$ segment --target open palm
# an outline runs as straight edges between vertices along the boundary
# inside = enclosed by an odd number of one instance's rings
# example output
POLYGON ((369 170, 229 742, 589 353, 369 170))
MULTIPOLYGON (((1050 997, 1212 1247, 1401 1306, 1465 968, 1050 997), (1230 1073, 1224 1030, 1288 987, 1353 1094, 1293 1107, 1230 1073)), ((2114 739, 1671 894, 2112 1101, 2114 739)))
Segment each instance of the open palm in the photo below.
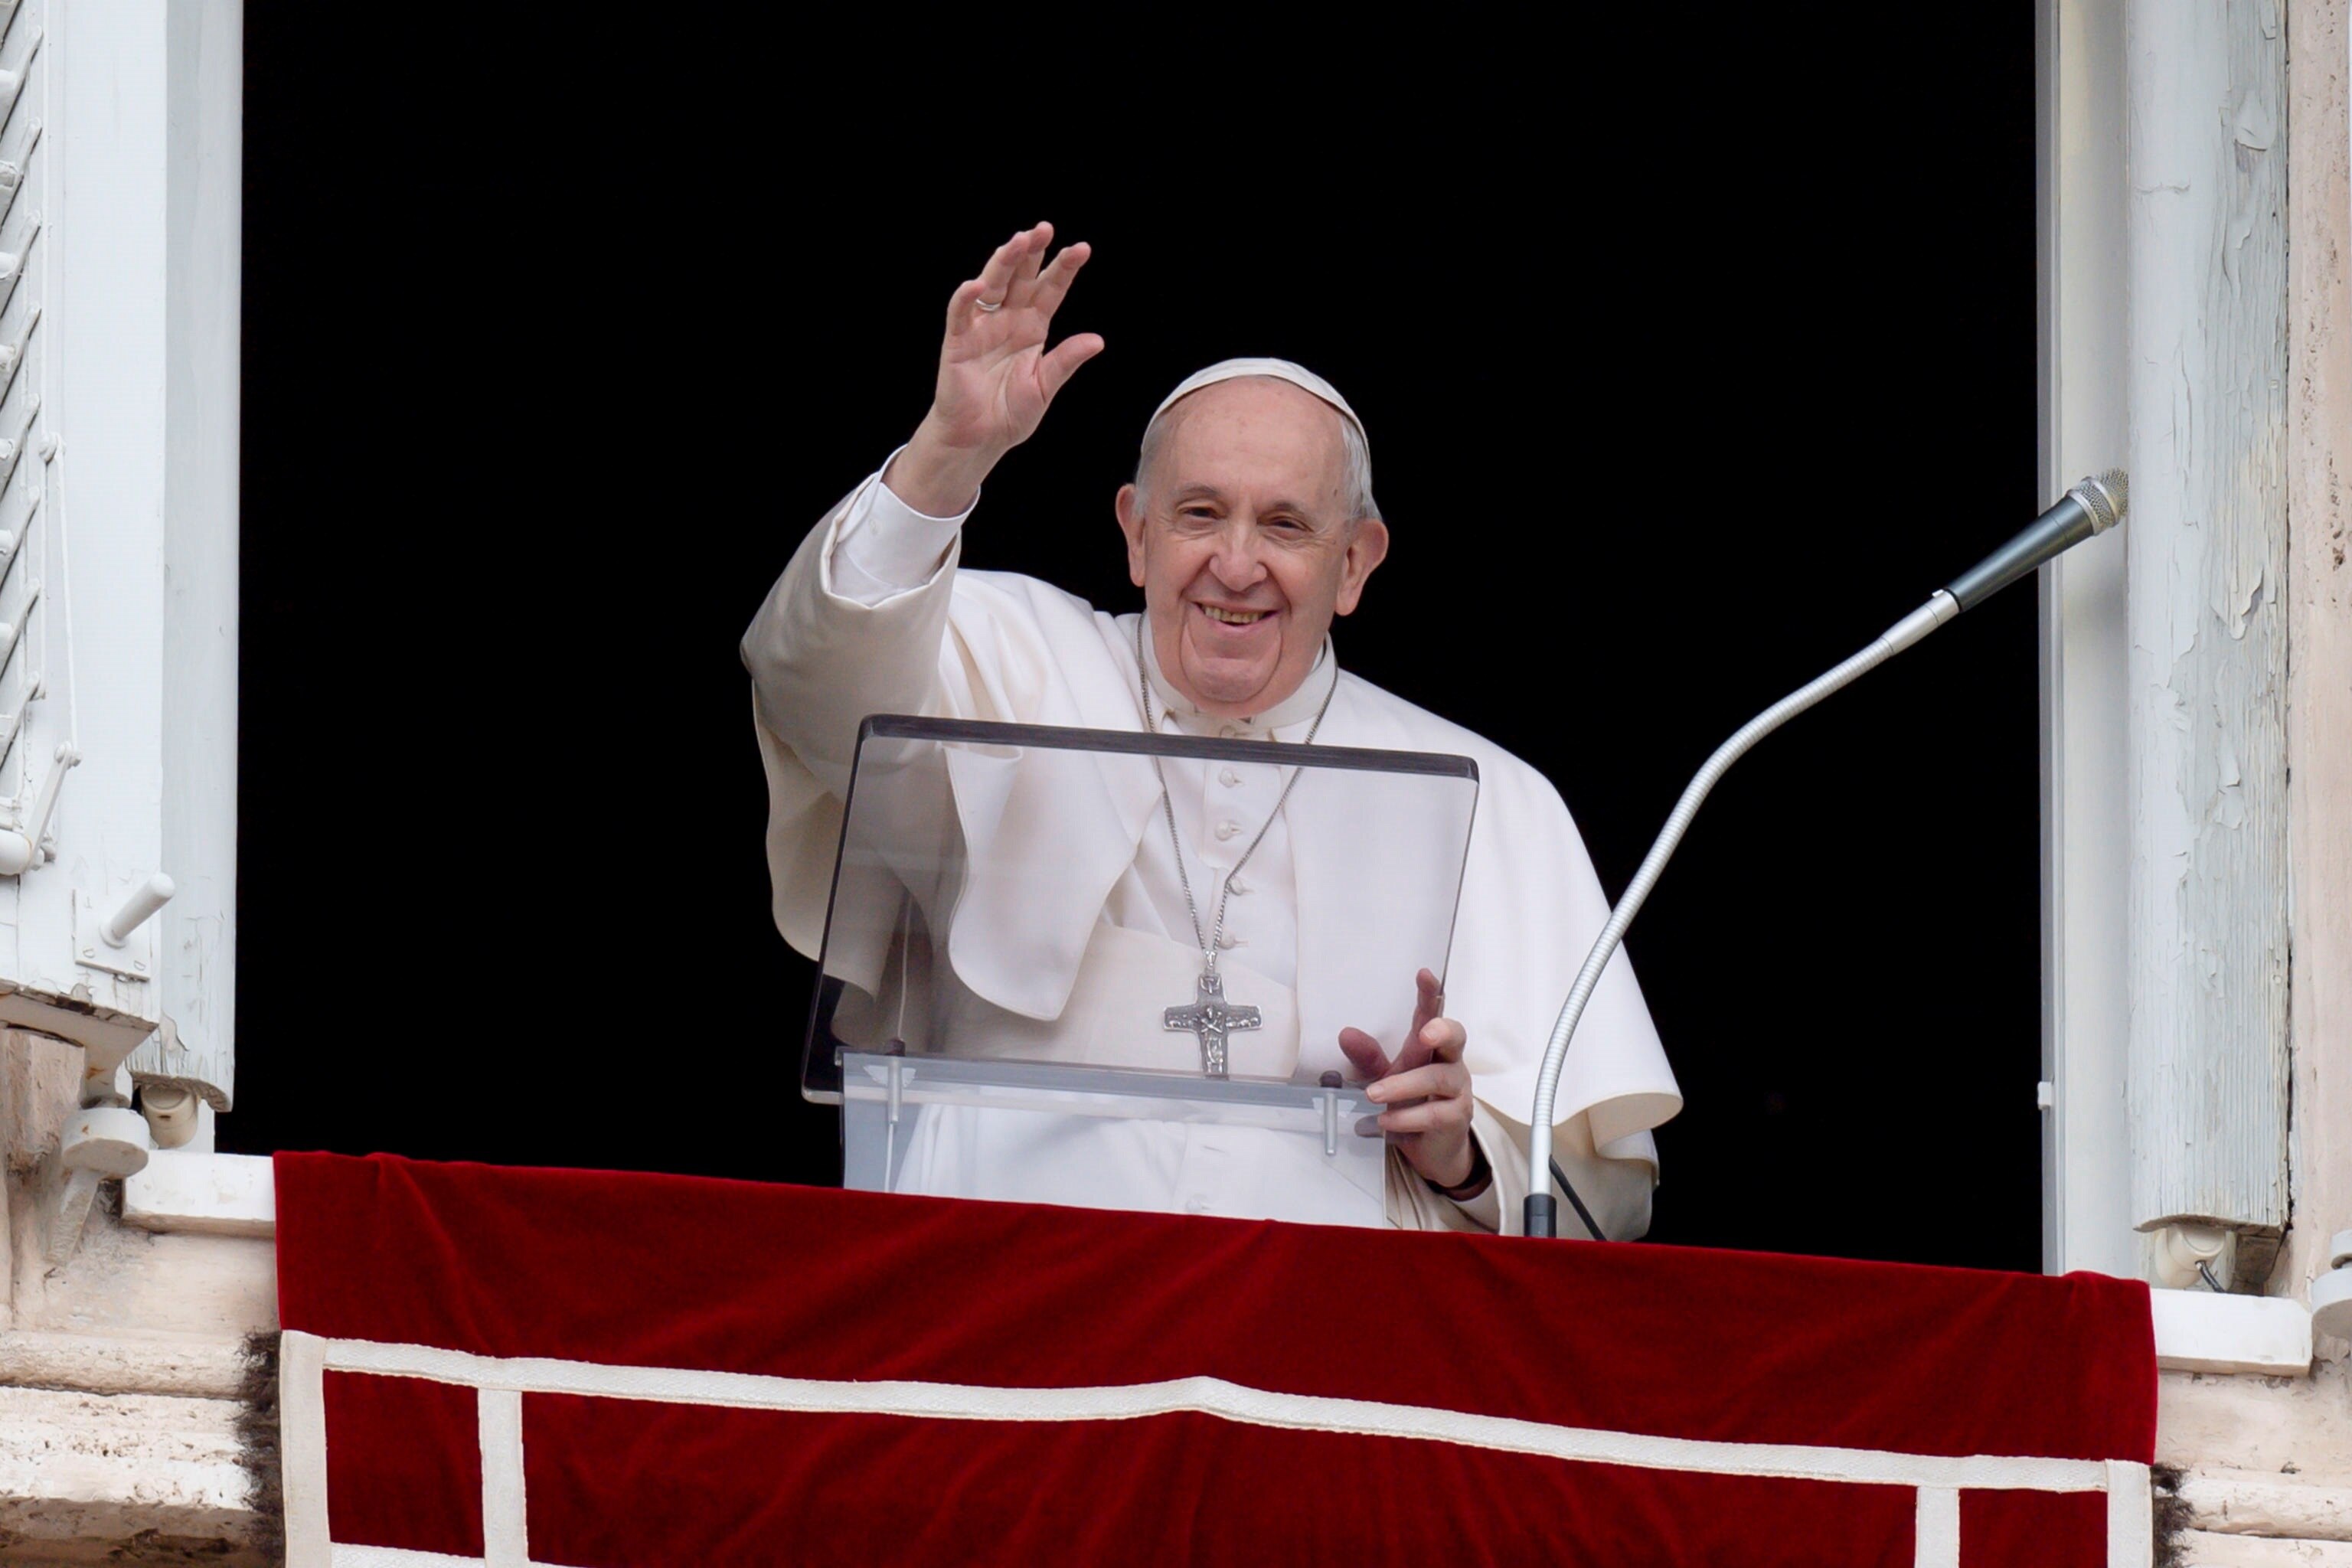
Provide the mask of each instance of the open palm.
POLYGON ((1078 367, 1105 346, 1099 334, 1083 333, 1066 339, 1048 353, 1046 347, 1053 317, 1091 251, 1084 242, 1066 247, 1046 264, 1054 229, 1042 222, 1000 246, 978 277, 961 284, 950 300, 931 417, 934 437, 950 447, 994 458, 1034 435, 1053 398, 1078 367))

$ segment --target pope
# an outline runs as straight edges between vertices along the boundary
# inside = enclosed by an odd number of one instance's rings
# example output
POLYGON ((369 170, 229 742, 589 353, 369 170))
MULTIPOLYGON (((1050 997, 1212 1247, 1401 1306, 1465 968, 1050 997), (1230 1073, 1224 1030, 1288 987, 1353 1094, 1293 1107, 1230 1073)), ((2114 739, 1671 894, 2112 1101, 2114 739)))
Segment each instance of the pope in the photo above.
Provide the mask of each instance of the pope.
MULTIPOLYGON (((772 800, 768 844, 778 926, 796 949, 814 954, 822 929, 858 721, 880 711, 1465 754, 1477 763, 1481 785, 1445 987, 1429 968, 1396 979, 1411 1007, 1389 1044, 1322 1001, 1331 917, 1300 921, 1339 874, 1313 794, 1227 767, 1215 810, 1196 805, 1218 782, 1164 769, 1165 832, 1157 799, 1092 835, 1086 851, 1110 857, 1075 910, 1067 962, 1028 967, 1076 972, 1113 936, 1150 928, 1171 951, 1246 952, 1246 973, 1295 1004, 1301 1068, 1330 1064, 1366 1085, 1392 1152, 1385 1205, 1391 1224, 1423 1228, 1515 1229, 1528 1186, 1523 1121, 1553 1014, 1608 909, 1580 839, 1549 783, 1503 750, 1339 668, 1331 626, 1360 607, 1391 539, 1374 496, 1364 424, 1334 386, 1283 360, 1227 360, 1182 382, 1148 421, 1133 480, 1117 490, 1113 509, 1142 615, 1111 616, 1026 576, 959 570, 961 533, 994 467, 1035 432, 1054 400, 1105 342, 1091 332, 1051 342, 1051 323, 1091 254, 1041 224, 1011 237, 950 299, 931 405, 911 437, 814 529, 761 607, 742 644, 772 800), (1178 831, 1180 799, 1195 831, 1178 831)), ((1680 1094, 1628 963, 1621 953, 1595 993, 1557 1101, 1559 1160, 1605 1231, 1622 1239, 1646 1230, 1657 1158, 1652 1130, 1680 1110, 1680 1094)), ((1218 1213, 1218 1183, 1128 1129, 1087 1129, 1087 1142, 930 1152, 936 1190, 956 1191, 958 1162, 1029 1163, 1043 1173, 1037 1188, 982 1186, 989 1195, 1048 1197, 1081 1180, 1089 1200, 1218 1213)), ((1011 1019, 1055 1019, 1072 1006, 1074 973, 992 973, 978 940, 958 947, 959 983, 1011 1019)))

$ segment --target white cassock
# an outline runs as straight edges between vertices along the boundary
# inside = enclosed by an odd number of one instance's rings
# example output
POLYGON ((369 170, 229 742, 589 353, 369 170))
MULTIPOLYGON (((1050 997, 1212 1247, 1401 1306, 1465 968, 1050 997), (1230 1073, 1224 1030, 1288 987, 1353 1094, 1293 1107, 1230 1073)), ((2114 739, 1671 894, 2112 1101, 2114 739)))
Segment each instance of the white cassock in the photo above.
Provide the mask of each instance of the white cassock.
MULTIPOLYGON (((1031 577, 956 570, 962 518, 930 519, 903 505, 876 474, 858 487, 812 532, 770 595, 742 642, 771 795, 768 848, 778 929, 803 954, 818 955, 860 721, 882 712, 1132 731, 1142 727, 1139 678, 1150 681, 1162 732, 1300 742, 1328 696, 1317 744, 1470 756, 1480 773, 1477 804, 1445 980, 1445 1013, 1464 1025, 1476 1103, 1473 1131, 1495 1174, 1486 1194, 1459 1205, 1430 1189, 1392 1151, 1383 1183, 1389 1221, 1407 1227, 1517 1231, 1528 1183, 1524 1121, 1557 1009, 1609 910, 1567 808, 1543 775, 1475 735, 1339 669, 1328 648, 1296 694, 1253 720, 1202 716, 1161 679, 1147 637, 1139 672, 1135 616, 1114 617, 1031 577)), ((1044 812, 1003 809, 1035 779, 957 780, 962 830, 998 837, 969 847, 975 864, 999 854, 1033 868, 1017 911, 971 900, 947 915, 948 992, 976 1018, 993 1020, 1013 1057, 1055 1058, 1109 1005, 1150 1019, 1164 1050, 1195 1051, 1192 1039, 1157 1030, 1160 1007, 1189 998, 1201 959, 1157 789, 1054 799, 1044 812), (1037 893, 1037 865, 1055 868, 1057 896, 1037 893), (992 791, 982 830, 969 793, 992 791)), ((1170 758, 1164 772, 1205 930, 1219 888, 1262 823, 1269 826, 1234 885, 1220 960, 1237 1000, 1270 1000, 1265 1030, 1232 1036, 1234 1074, 1313 1079, 1328 1067, 1353 1075, 1337 1042, 1341 1026, 1368 1029, 1393 1058, 1410 1026, 1415 984, 1407 960, 1385 999, 1368 1003, 1331 955, 1382 942, 1385 909, 1452 892, 1432 871, 1425 894, 1402 885, 1392 858, 1386 899, 1363 896, 1363 825, 1331 819, 1334 790, 1298 789, 1276 810, 1288 770, 1170 758)), ((1317 1197, 1299 1140, 1214 1128, 992 1111, 988 1121, 926 1114, 898 1162, 900 1190, 1163 1211, 1340 1218, 1353 1194, 1317 1197)), ((1682 1099, 1626 958, 1619 954, 1585 1013, 1557 1096, 1556 1157, 1610 1236, 1626 1239, 1646 1231, 1657 1159, 1651 1130, 1678 1112, 1682 1099)))

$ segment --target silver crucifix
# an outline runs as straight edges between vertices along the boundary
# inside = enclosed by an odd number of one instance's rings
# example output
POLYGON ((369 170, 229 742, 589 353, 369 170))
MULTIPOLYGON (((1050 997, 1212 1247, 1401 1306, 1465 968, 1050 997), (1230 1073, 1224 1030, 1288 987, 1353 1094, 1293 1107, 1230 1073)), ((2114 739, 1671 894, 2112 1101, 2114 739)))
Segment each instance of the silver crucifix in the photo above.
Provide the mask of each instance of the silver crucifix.
POLYGON ((1195 1033, 1201 1047, 1203 1076, 1213 1079, 1228 1078, 1227 1034, 1239 1030, 1255 1030, 1262 1026, 1262 1012, 1255 1006, 1232 1005, 1225 1000, 1221 975, 1212 967, 1198 977, 1196 1001, 1191 1005, 1166 1008, 1163 1024, 1167 1030, 1195 1033))

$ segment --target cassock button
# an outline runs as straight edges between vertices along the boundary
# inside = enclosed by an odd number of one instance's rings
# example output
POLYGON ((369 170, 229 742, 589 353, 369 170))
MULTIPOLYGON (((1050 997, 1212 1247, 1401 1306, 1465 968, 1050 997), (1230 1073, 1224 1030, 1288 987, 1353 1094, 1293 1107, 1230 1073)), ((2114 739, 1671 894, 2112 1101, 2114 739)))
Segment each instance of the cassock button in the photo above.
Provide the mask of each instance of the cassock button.
POLYGON ((1219 733, 1222 738, 1239 738, 1243 732, 1237 726, 1228 724, 1221 727, 1219 733))
POLYGON ((1217 945, 1221 948, 1229 950, 1246 943, 1247 939, 1230 933, 1220 933, 1216 939, 1217 945))
POLYGON ((1197 1215, 1206 1213, 1210 1205, 1206 1197, 1200 1194, 1192 1194, 1185 1199, 1184 1208, 1187 1213, 1197 1215))
POLYGON ((1240 824, 1231 821, 1225 821, 1216 825, 1214 831, 1215 837, 1220 840, 1231 840, 1240 830, 1240 824))
POLYGON ((1237 787, 1241 781, 1240 775, 1233 769, 1229 767, 1222 770, 1219 775, 1220 783, 1228 787, 1237 787))
POLYGON ((1238 877, 1228 879, 1228 886, 1231 892, 1236 895, 1246 895, 1250 890, 1248 885, 1238 877))

